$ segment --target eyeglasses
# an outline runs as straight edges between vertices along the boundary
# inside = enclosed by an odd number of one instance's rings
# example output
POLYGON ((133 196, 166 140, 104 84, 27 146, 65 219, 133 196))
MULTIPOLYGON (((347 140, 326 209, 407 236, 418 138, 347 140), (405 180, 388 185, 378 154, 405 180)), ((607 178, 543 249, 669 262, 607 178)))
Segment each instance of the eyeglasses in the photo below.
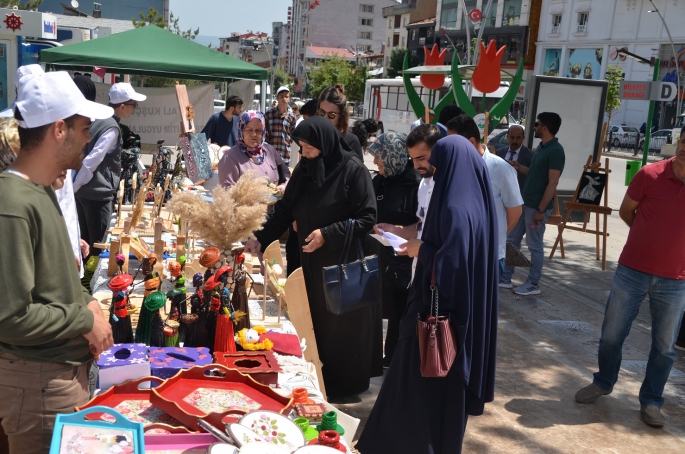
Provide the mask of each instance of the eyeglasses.
POLYGON ((255 135, 259 136, 263 135, 263 130, 261 129, 245 129, 244 132, 245 135, 255 135))
POLYGON ((322 116, 326 116, 330 119, 332 120, 336 119, 338 115, 341 115, 339 113, 335 112, 327 112, 322 109, 320 109, 317 111, 317 115, 322 116))
POLYGON ((123 105, 130 106, 134 106, 136 109, 138 106, 138 102, 133 102, 135 103, 123 103, 123 105))

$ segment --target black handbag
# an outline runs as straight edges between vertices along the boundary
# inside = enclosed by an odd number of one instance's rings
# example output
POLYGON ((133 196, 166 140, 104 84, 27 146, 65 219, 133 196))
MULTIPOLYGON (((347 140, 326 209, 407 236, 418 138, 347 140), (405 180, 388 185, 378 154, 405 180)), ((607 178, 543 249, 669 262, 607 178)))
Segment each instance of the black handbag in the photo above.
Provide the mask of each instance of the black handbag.
POLYGON ((359 259, 347 264, 348 255, 353 242, 354 219, 348 219, 343 250, 338 265, 323 267, 323 281, 327 310, 335 315, 341 315, 351 311, 380 303, 379 286, 379 268, 377 255, 365 257, 360 240, 355 241, 359 259))

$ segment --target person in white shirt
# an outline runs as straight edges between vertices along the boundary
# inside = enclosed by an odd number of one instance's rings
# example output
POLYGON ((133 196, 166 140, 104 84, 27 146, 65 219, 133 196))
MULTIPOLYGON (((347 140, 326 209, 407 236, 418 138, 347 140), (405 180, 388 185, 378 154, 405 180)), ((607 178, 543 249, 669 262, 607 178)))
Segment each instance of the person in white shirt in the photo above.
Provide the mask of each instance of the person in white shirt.
POLYGON ((499 157, 492 154, 481 144, 480 131, 474 120, 467 115, 463 114, 456 117, 448 122, 448 134, 458 134, 468 139, 485 161, 490 177, 490 182, 496 210, 498 225, 498 256, 501 276, 504 269, 504 263, 506 252, 506 243, 507 233, 516 226, 522 213, 523 200, 517 185, 516 173, 511 165, 499 157))
MULTIPOLYGON (((414 167, 423 178, 418 188, 418 205, 417 216, 419 220, 415 225, 401 226, 381 223, 374 226, 375 233, 380 234, 380 230, 392 233, 405 239, 420 239, 424 222, 426 218, 434 186, 433 176, 435 169, 428 161, 431 155, 431 151, 436 142, 441 138, 441 133, 438 127, 434 125, 420 125, 407 135, 407 149, 412 160, 414 167)), ((412 281, 415 273, 417 259, 414 258, 412 269, 412 281)))
POLYGON ((93 245, 105 240, 106 232, 109 227, 112 213, 112 203, 119 185, 121 170, 121 156, 123 141, 120 126, 120 119, 130 117, 138 106, 138 102, 146 99, 145 95, 135 92, 129 83, 115 83, 109 90, 109 104, 114 110, 113 117, 103 120, 94 121, 90 126, 91 141, 84 149, 84 158, 81 167, 74 176, 73 189, 76 199, 81 236, 89 245, 91 255, 98 255, 101 251, 93 245))
MULTIPOLYGON (((424 117, 421 117, 415 121, 410 124, 410 132, 412 131, 419 126, 425 124, 424 117)), ((433 109, 429 109, 429 123, 432 123, 435 117, 435 113, 433 109)))

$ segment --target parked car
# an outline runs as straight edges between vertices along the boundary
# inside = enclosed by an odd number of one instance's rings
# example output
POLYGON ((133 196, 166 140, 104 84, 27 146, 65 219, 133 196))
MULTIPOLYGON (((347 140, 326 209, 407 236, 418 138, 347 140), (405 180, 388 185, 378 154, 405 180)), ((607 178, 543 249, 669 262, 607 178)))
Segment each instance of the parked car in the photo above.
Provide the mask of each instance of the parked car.
POLYGON ((223 112, 225 109, 225 101, 223 100, 214 100, 214 113, 216 113, 223 112))
MULTIPOLYGON (((672 143, 672 129, 663 129, 655 132, 651 135, 650 139, 649 152, 659 152, 664 145, 672 143)), ((644 138, 643 136, 639 143, 640 150, 644 149, 644 138)))
POLYGON ((607 134, 607 140, 611 140, 612 147, 617 148, 632 148, 636 145, 636 140, 640 133, 638 129, 633 127, 622 125, 611 125, 607 134))

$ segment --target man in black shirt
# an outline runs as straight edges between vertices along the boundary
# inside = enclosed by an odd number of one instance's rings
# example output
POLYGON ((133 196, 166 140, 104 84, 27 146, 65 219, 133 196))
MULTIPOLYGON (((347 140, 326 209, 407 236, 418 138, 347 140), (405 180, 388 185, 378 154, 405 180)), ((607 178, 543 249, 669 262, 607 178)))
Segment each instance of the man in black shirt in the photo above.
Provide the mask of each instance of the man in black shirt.
POLYGON ((224 111, 215 114, 210 117, 205 126, 201 132, 205 133, 207 140, 220 146, 225 146, 232 147, 238 142, 238 117, 243 111, 243 102, 241 98, 237 96, 230 96, 226 102, 226 107, 224 111))

